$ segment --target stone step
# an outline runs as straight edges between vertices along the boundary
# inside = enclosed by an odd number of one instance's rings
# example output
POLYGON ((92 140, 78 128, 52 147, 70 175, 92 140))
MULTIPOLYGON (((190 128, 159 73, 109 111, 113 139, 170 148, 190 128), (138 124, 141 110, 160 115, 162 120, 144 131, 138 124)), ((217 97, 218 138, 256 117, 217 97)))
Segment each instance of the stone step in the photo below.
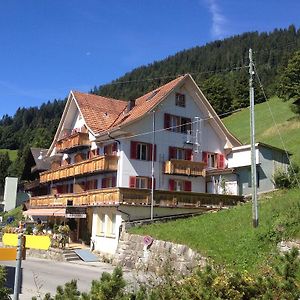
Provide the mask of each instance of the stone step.
POLYGON ((67 261, 79 261, 82 259, 72 250, 65 250, 63 253, 64 259, 67 261))

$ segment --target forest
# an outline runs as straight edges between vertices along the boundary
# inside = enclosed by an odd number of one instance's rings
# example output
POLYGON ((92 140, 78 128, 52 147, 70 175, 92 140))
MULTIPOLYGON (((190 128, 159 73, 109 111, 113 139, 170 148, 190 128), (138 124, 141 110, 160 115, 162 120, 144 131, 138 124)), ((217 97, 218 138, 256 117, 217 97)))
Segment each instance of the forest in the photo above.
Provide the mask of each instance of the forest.
MULTIPOLYGON (((110 83, 92 88, 90 93, 120 99, 131 100, 175 78, 179 75, 187 73, 191 74, 219 115, 224 115, 240 108, 248 106, 249 93, 248 54, 249 48, 253 48, 255 64, 262 83, 268 97, 278 94, 279 83, 282 72, 286 69, 289 60, 300 47, 300 30, 291 25, 286 29, 276 29, 271 32, 250 32, 224 39, 211 42, 203 46, 199 46, 181 51, 160 61, 156 61, 150 64, 136 68, 110 83)), ((8 174, 17 176, 21 174, 24 161, 30 147, 49 147, 51 143, 63 111, 66 99, 54 100, 43 104, 39 107, 19 108, 13 116, 4 115, 0 121, 0 149, 6 149, 19 150, 17 161, 9 166, 8 174)), ((255 84, 255 102, 259 103, 265 100, 256 79, 255 84)))

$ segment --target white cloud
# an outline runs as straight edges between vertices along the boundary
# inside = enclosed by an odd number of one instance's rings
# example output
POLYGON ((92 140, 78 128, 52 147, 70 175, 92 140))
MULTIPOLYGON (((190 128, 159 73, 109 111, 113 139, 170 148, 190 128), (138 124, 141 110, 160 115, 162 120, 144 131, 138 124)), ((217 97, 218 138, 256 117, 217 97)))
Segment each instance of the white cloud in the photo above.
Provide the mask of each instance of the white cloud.
POLYGON ((212 25, 211 32, 213 37, 216 38, 220 39, 224 37, 226 35, 226 31, 225 27, 227 20, 224 15, 223 15, 217 2, 217 0, 206 0, 207 4, 208 4, 209 10, 212 16, 212 25))

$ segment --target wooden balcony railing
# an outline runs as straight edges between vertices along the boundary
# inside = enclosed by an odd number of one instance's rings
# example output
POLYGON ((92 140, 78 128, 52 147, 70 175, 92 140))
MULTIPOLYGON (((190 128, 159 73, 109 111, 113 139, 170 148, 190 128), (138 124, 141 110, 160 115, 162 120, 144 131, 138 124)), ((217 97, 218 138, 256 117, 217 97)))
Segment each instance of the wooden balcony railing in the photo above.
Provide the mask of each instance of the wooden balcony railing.
POLYGON ((205 168, 205 163, 203 162, 197 162, 185 160, 179 160, 171 159, 170 161, 166 161, 165 164, 164 173, 167 174, 179 175, 194 176, 205 176, 205 171, 204 166, 205 168))
POLYGON ((81 132, 77 132, 75 133, 70 135, 60 140, 56 143, 56 150, 57 152, 61 152, 65 151, 74 147, 81 146, 85 146, 83 145, 89 146, 90 144, 89 135, 90 134, 81 132))
POLYGON ((107 156, 100 156, 87 160, 82 161, 78 163, 72 164, 73 165, 62 166, 55 170, 51 170, 40 173, 40 182, 42 183, 57 180, 64 179, 70 177, 87 174, 99 172, 117 171, 118 157, 113 155, 111 156, 105 155, 107 156))
MULTIPOLYGON (((69 200, 73 200, 73 206, 100 205, 126 204, 135 205, 150 205, 151 201, 151 191, 147 189, 114 188, 105 188, 107 189, 93 190, 76 194, 71 194, 53 195, 34 197, 30 198, 30 206, 35 207, 66 206, 69 200)), ((244 201, 242 196, 224 195, 208 194, 204 193, 182 192, 175 192, 156 190, 154 193, 154 202, 155 206, 174 207, 190 207, 213 206, 232 206, 244 201)))

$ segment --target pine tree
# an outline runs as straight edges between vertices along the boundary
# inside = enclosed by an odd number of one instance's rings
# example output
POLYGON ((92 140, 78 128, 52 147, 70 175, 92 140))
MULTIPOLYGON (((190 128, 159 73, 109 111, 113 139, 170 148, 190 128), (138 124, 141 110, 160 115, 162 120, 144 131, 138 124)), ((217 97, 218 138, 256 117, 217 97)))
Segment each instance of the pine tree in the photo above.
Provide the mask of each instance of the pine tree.
POLYGON ((297 51, 292 57, 289 61, 287 66, 282 75, 280 78, 278 89, 278 95, 285 100, 293 99, 298 98, 296 99, 300 99, 300 51, 297 51))

